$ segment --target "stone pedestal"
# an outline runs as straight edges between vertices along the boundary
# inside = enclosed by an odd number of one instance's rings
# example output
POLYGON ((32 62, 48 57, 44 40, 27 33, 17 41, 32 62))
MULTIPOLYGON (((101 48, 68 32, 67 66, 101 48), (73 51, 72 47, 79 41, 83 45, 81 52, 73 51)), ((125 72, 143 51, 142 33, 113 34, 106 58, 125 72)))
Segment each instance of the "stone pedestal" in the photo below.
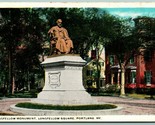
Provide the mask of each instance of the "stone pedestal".
POLYGON ((50 57, 45 60, 42 64, 45 70, 45 84, 43 89, 42 92, 39 93, 37 99, 33 99, 32 102, 39 103, 47 104, 60 105, 78 105, 91 104, 95 103, 92 99, 90 95, 86 92, 84 86, 83 88, 82 75, 82 69, 86 62, 78 55, 59 55, 61 56, 50 57))

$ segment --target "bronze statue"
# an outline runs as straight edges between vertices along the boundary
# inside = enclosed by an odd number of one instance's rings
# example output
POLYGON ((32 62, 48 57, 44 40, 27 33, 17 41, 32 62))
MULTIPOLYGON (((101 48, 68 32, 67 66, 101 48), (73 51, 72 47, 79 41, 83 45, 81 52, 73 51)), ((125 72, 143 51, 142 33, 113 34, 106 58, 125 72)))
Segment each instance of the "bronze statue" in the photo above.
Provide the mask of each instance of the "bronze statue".
POLYGON ((62 21, 63 20, 59 19, 56 21, 57 25, 52 27, 48 32, 49 35, 50 33, 50 37, 51 51, 52 51, 51 54, 55 53, 56 54, 65 54, 72 53, 73 49, 73 43, 71 39, 69 37, 67 30, 63 27, 62 26, 62 21))

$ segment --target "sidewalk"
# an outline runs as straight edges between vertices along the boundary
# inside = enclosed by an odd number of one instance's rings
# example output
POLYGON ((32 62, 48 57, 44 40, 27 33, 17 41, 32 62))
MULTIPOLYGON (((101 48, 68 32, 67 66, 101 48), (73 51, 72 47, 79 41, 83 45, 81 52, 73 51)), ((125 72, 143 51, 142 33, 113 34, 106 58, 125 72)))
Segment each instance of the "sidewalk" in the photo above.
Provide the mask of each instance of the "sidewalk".
POLYGON ((123 107, 123 110, 121 111, 120 112, 121 115, 155 115, 155 100, 139 99, 126 98, 118 97, 103 96, 99 97, 99 96, 97 97, 93 97, 93 98, 98 100, 99 102, 103 102, 110 103, 114 104, 118 106, 123 107))
POLYGON ((15 113, 11 111, 10 110, 10 105, 16 104, 20 102, 30 101, 30 99, 28 98, 2 98, 4 99, 0 100, 0 115, 4 115, 2 114, 7 115, 23 115, 21 114, 15 113))
MULTIPOLYGON (((103 102, 104 103, 111 103, 121 107, 123 107, 123 108, 118 115, 155 115, 155 100, 140 99, 124 98, 118 97, 102 96, 95 96, 95 97, 93 96, 94 99, 97 100, 101 103, 103 102)), ((32 99, 14 98, 5 98, 1 100, 0 101, 0 113, 8 113, 14 115, 20 115, 22 114, 17 114, 12 112, 9 110, 10 106, 10 105, 15 104, 19 102, 29 101, 32 99)))

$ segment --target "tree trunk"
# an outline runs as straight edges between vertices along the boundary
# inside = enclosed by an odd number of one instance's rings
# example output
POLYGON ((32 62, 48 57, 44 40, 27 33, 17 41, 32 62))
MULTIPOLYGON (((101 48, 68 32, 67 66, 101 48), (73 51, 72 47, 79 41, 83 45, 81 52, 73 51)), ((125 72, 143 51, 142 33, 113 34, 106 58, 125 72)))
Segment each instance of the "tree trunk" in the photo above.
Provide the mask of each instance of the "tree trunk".
POLYGON ((11 92, 13 96, 15 89, 15 77, 13 75, 12 86, 12 92, 11 92))
POLYGON ((12 95, 12 84, 13 80, 12 69, 12 52, 10 47, 9 49, 9 58, 8 56, 9 60, 9 76, 8 89, 8 93, 11 93, 12 95))
POLYGON ((125 68, 123 64, 122 63, 121 70, 121 85, 120 96, 125 96, 125 68))
POLYGON ((97 72, 97 90, 99 96, 100 84, 100 78, 101 66, 99 62, 99 58, 100 60, 99 55, 99 50, 96 46, 97 50, 96 54, 97 53, 96 57, 97 61, 96 59, 97 72))
POLYGON ((29 73, 29 69, 27 72, 27 81, 28 87, 27 85, 28 90, 29 92, 31 88, 30 87, 29 73))
POLYGON ((100 68, 101 70, 98 58, 97 61, 98 59, 97 64, 97 89, 99 95, 100 85, 100 68))

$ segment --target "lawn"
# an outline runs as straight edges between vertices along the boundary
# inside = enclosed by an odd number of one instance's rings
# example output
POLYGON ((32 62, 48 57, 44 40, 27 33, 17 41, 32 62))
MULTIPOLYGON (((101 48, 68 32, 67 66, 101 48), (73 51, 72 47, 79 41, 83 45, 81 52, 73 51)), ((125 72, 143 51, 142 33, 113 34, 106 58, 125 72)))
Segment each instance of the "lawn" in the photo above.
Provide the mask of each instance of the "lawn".
MULTIPOLYGON (((127 97, 138 99, 151 99, 151 96, 150 95, 142 94, 138 94, 135 93, 131 94, 127 94, 126 93, 127 97)), ((154 96, 152 99, 155 98, 154 96)))
POLYGON ((16 104, 17 107, 26 108, 35 109, 39 109, 46 110, 44 109, 53 110, 95 110, 108 109, 112 109, 117 108, 117 106, 110 104, 102 104, 86 105, 70 105, 72 106, 64 105, 52 105, 38 104, 26 102, 24 103, 20 103, 16 104))

